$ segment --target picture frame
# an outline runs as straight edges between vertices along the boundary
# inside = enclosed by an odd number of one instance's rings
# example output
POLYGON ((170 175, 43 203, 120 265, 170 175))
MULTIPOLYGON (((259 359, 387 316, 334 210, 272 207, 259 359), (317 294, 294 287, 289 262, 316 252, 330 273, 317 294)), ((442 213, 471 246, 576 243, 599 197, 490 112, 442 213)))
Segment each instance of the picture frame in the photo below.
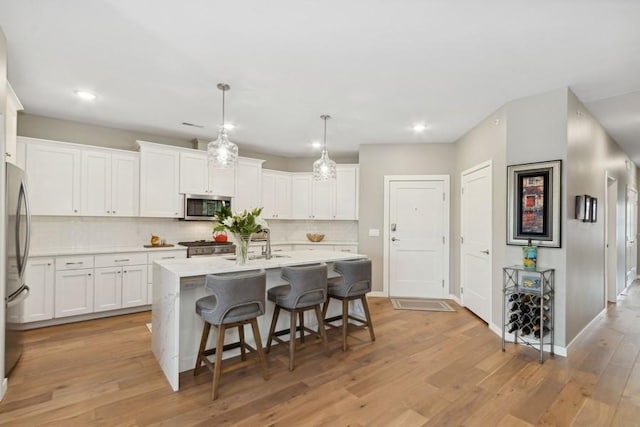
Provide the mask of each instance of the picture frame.
POLYGON ((535 241, 535 246, 561 248, 561 159, 543 162, 514 165, 507 166, 508 195, 507 240, 507 245, 527 245, 529 240, 535 241))

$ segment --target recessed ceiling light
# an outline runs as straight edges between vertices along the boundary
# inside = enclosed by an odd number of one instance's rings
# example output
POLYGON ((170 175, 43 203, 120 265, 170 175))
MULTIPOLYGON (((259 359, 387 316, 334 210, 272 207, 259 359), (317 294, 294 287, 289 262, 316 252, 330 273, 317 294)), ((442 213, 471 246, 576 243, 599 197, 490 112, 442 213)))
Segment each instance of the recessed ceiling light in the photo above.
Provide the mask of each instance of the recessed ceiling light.
POLYGON ((312 148, 317 149, 321 148, 322 144, 320 141, 314 141, 311 143, 312 147, 312 148))
POLYGON ((413 126, 413 131, 416 132, 423 132, 427 127, 426 125, 422 123, 418 123, 413 126))
POLYGON ((226 123, 223 125, 224 129, 228 130, 232 130, 236 127, 234 125, 229 123, 226 123))
POLYGON ((89 100, 94 100, 96 97, 96 95, 90 92, 81 90, 76 90, 75 93, 78 97, 84 100, 91 101, 89 100))

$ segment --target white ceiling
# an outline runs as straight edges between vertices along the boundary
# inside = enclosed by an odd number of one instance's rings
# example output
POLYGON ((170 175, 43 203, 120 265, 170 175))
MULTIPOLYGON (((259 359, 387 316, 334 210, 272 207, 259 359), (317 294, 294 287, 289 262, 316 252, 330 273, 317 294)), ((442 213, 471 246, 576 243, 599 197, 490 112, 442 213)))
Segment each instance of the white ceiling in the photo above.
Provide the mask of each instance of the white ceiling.
POLYGON ((227 121, 237 125, 229 136, 242 147, 287 156, 313 155, 310 142, 322 138, 321 113, 334 117, 328 124, 329 153, 352 153, 365 143, 452 142, 509 100, 569 86, 635 160, 640 162, 640 0, 399 0, 256 0, 234 1, 192 0, 60 0, 56 1, 0 0, 0 24, 8 40, 10 81, 28 113, 180 137, 213 139, 221 119, 219 81, 232 85, 227 95, 227 121), (79 88, 96 92, 97 100, 83 103, 72 93, 79 88), (424 121, 429 128, 421 134, 413 134, 411 126, 424 121), (182 122, 201 124, 203 129, 185 127, 182 122))

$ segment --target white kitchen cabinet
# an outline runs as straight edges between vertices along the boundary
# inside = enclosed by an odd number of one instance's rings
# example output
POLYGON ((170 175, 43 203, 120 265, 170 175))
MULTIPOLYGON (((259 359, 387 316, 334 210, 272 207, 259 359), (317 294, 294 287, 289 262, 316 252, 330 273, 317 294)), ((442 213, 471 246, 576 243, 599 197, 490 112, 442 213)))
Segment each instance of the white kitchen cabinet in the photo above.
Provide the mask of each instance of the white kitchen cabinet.
POLYGON ((22 323, 53 319, 54 314, 54 281, 55 275, 54 262, 53 258, 31 258, 27 261, 26 274, 26 283, 30 290, 29 295, 25 302, 22 323))
POLYGON ((97 312, 117 309, 122 308, 122 267, 103 267, 95 269, 94 296, 94 311, 97 312))
POLYGON ((81 213, 85 216, 137 216, 139 201, 139 153, 116 152, 112 150, 82 150, 81 199, 81 213))
POLYGON ((152 292, 153 270, 153 263, 158 260, 177 259, 187 258, 187 252, 185 248, 181 250, 177 249, 175 250, 155 252, 151 252, 148 254, 147 277, 147 304, 152 304, 152 292))
POLYGON ((233 197, 235 194, 235 167, 229 168, 214 168, 210 166, 207 157, 206 152, 192 150, 192 152, 180 152, 180 193, 186 194, 211 195, 233 197))
POLYGON ((264 160, 239 157, 236 167, 236 193, 232 203, 232 210, 236 212, 247 210, 262 206, 262 164, 264 160))
POLYGON ((337 165, 336 171, 335 204, 334 218, 342 220, 358 220, 358 203, 359 169, 358 165, 337 165))
POLYGON ((24 109, 8 81, 6 85, 7 90, 5 120, 5 125, 4 129, 5 133, 5 161, 17 165, 17 159, 16 161, 17 154, 16 150, 17 144, 17 120, 18 112, 24 109))
POLYGON ((312 173, 294 173, 292 176, 292 219, 313 219, 317 220, 326 219, 333 219, 335 210, 335 190, 336 184, 335 180, 323 181, 314 181, 312 173))
POLYGON ((56 271, 55 284, 55 303, 54 314, 56 318, 71 316, 93 312, 94 294, 94 284, 93 269, 80 269, 76 270, 68 270, 56 271))
POLYGON ((28 176, 31 207, 31 214, 36 215, 56 215, 75 216, 80 215, 81 150, 65 144, 31 138, 18 138, 26 144, 26 171, 28 176))
POLYGON ((146 252, 133 253, 100 254, 95 256, 95 276, 94 311, 101 311, 138 306, 147 304, 147 269, 148 257, 146 252))
POLYGON ((291 175, 285 172, 270 170, 262 170, 262 202, 263 210, 262 214, 265 219, 287 219, 291 217, 291 175))
POLYGON ((174 149, 162 147, 156 144, 138 141, 140 148, 140 217, 159 217, 180 218, 183 214, 183 198, 179 191, 180 173, 180 152, 174 149))

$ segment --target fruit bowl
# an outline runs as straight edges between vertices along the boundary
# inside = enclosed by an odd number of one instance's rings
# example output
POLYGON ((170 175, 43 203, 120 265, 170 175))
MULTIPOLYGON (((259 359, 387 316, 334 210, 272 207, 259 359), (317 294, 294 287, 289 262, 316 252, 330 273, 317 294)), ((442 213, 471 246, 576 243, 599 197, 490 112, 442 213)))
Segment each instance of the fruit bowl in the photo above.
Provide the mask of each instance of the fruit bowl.
POLYGON ((318 233, 307 233, 306 236, 311 242, 319 242, 323 240, 324 236, 324 234, 318 233))

